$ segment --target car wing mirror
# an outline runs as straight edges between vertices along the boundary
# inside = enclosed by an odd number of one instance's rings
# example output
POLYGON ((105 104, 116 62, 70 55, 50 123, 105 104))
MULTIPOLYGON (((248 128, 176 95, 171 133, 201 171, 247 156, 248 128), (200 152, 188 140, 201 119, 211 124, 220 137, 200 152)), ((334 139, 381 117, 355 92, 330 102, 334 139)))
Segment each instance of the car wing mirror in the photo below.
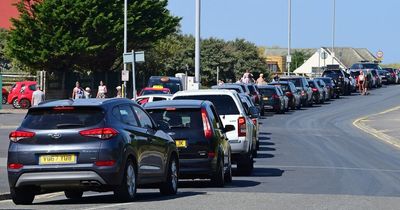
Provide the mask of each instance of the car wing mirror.
POLYGON ((235 126, 233 125, 226 125, 224 129, 225 133, 226 132, 234 131, 235 130, 235 126))

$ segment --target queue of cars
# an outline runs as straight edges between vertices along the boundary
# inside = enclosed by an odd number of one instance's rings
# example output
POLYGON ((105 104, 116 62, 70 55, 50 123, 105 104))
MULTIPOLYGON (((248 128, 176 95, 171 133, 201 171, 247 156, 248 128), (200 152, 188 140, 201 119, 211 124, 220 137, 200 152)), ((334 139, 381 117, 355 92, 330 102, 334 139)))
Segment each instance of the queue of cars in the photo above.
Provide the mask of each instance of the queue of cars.
MULTIPOLYGON (((260 116, 269 110, 281 113, 326 101, 346 93, 346 89, 340 87, 339 81, 345 81, 340 77, 321 77, 310 79, 298 76, 282 78, 278 81, 263 85, 234 83, 214 86, 210 89, 177 91, 173 94, 164 90, 164 84, 168 84, 172 89, 179 86, 170 79, 152 78, 162 84, 154 84, 152 88, 161 89, 164 94, 150 95, 145 94, 134 101, 122 98, 100 99, 86 99, 46 101, 30 109, 20 126, 9 135, 10 143, 7 162, 9 183, 12 200, 17 204, 31 204, 37 194, 58 191, 64 191, 65 196, 70 199, 80 199, 85 191, 113 191, 117 199, 125 201, 135 200, 137 188, 146 187, 159 188, 161 193, 167 195, 176 194, 178 190, 178 182, 180 178, 199 179, 209 179, 214 186, 221 187, 232 181, 232 165, 236 163, 238 172, 245 175, 250 175, 254 168, 254 160, 257 156, 259 147, 260 116)), ((14 86, 13 91, 18 91, 19 84, 14 86)))

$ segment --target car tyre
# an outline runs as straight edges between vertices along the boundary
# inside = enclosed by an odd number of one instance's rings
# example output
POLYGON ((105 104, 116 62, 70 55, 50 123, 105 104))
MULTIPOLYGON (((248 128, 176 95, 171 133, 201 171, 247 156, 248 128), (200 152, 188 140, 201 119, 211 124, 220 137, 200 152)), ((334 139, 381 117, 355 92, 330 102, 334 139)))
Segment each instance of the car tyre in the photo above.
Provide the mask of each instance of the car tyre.
POLYGON ((167 178, 165 182, 161 184, 160 189, 160 193, 164 195, 173 195, 177 194, 178 188, 178 176, 179 172, 178 167, 177 160, 175 156, 172 156, 170 159, 168 167, 167 178))
POLYGON ((28 109, 31 105, 30 101, 27 99, 21 99, 19 103, 20 107, 20 108, 24 109, 28 109))
POLYGON ((12 105, 15 109, 19 109, 20 107, 19 103, 17 98, 14 98, 12 101, 12 105))
POLYGON ((10 191, 13 202, 17 205, 31 205, 35 197, 35 194, 33 190, 25 188, 11 188, 10 191))
POLYGON ((123 180, 122 181, 121 185, 117 187, 117 188, 114 192, 115 197, 120 200, 123 201, 134 201, 136 197, 137 187, 137 168, 136 166, 131 159, 128 159, 126 163, 123 180))
POLYGON ((69 199, 75 199, 73 200, 81 199, 83 195, 83 191, 77 190, 66 190, 65 192, 64 190, 65 197, 67 197, 69 199))
POLYGON ((228 161, 229 160, 227 171, 225 173, 225 179, 224 177, 225 183, 231 183, 232 181, 232 167, 231 160, 229 157, 228 161))
POLYGON ((225 177, 224 164, 222 158, 219 158, 218 160, 217 169, 213 175, 212 179, 211 177, 211 182, 213 186, 218 187, 224 187, 225 183, 225 177))

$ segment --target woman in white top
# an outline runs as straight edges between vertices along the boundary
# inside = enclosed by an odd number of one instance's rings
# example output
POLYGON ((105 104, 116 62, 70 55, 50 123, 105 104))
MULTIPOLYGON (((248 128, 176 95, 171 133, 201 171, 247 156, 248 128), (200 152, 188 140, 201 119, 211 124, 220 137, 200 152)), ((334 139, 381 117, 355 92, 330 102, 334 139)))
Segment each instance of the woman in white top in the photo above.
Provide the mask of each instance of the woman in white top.
POLYGON ((103 84, 103 81, 100 81, 100 85, 98 87, 98 92, 96 98, 106 98, 107 91, 107 87, 103 84))
POLYGON ((364 85, 365 81, 365 76, 363 71, 360 71, 360 73, 358 77, 358 81, 359 91, 361 95, 364 95, 365 93, 365 86, 364 88, 365 84, 364 85))

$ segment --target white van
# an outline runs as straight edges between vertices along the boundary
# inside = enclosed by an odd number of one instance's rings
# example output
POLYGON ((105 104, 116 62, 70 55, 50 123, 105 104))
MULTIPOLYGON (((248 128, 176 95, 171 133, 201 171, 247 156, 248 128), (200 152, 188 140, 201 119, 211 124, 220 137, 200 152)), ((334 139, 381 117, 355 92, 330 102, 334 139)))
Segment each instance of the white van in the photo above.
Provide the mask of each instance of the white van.
POLYGON ((219 115, 224 125, 231 125, 235 126, 235 130, 226 133, 228 139, 232 150, 232 162, 236 162, 239 170, 243 173, 250 174, 253 168, 253 153, 255 149, 256 141, 256 137, 253 132, 255 128, 253 123, 246 113, 238 94, 232 90, 224 90, 208 89, 206 90, 180 91, 173 95, 172 100, 187 99, 207 100, 212 102, 216 108, 219 115))

